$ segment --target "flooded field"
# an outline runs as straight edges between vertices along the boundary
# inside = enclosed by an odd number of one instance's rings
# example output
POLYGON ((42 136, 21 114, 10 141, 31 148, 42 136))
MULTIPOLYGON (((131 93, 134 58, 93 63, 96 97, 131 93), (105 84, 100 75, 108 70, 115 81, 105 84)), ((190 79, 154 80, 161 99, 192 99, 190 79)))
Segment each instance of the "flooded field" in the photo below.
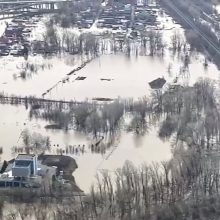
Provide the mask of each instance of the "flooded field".
POLYGON ((60 84, 45 97, 53 99, 78 100, 84 100, 87 98, 91 99, 94 97, 117 98, 118 97, 127 98, 131 97, 135 99, 146 95, 148 96, 151 92, 148 82, 149 82, 159 77, 164 77, 168 82, 172 82, 177 77, 179 77, 180 82, 186 84, 192 84, 201 77, 209 77, 218 81, 218 76, 219 72, 215 66, 211 64, 208 69, 204 69, 203 58, 196 54, 192 56, 191 63, 186 73, 180 73, 182 64, 177 62, 177 57, 172 58, 168 54, 164 57, 151 57, 141 56, 137 58, 135 57, 127 57, 123 55, 104 55, 96 59, 80 71, 75 75, 71 76, 68 82, 60 84), (87 78, 83 80, 75 80, 79 76, 83 76, 87 78), (168 71, 169 64, 171 66, 171 70, 169 73, 168 71), (105 81, 100 79, 110 79, 110 81, 105 81))
POLYGON ((0 82, 1 86, 0 91, 10 95, 11 94, 26 96, 30 95, 40 97, 49 89, 60 82, 56 87, 44 97, 54 99, 74 100, 81 101, 87 98, 91 99, 95 97, 115 98, 119 97, 128 98, 132 97, 136 99, 143 96, 150 94, 149 82, 158 77, 164 77, 169 83, 177 77, 179 77, 180 82, 186 84, 193 84, 199 77, 207 77, 218 80, 219 72, 215 65, 210 63, 208 67, 204 69, 204 58, 198 54, 192 54, 190 63, 186 72, 181 72, 182 63, 177 56, 172 57, 171 52, 162 57, 156 57, 144 56, 134 57, 136 56, 127 57, 123 54, 115 55, 104 55, 94 60, 84 68, 68 78, 68 81, 62 82, 68 73, 83 62, 81 58, 74 56, 44 58, 40 55, 28 58, 28 63, 33 64, 35 69, 33 73, 27 71, 25 76, 20 75, 27 64, 23 57, 4 57, 0 58, 1 77, 0 82), (76 80, 81 76, 86 77, 84 80, 76 80))
MULTIPOLYGON (((67 74, 85 61, 85 57, 81 57, 77 55, 67 55, 65 54, 53 56, 32 55, 27 58, 10 56, 4 57, 0 57, 0 91, 9 95, 14 94, 24 96, 29 96, 44 97, 50 99, 60 100, 61 99, 82 101, 86 99, 91 99, 99 97, 106 98, 117 98, 117 97, 137 99, 151 94, 151 90, 148 83, 158 77, 163 77, 169 82, 173 82, 176 78, 180 84, 192 85, 199 77, 207 77, 215 80, 219 80, 219 71, 214 64, 210 62, 207 67, 204 67, 204 56, 196 52, 189 54, 190 60, 188 67, 183 69, 184 57, 182 53, 176 54, 169 48, 171 35, 176 31, 183 33, 183 31, 179 25, 174 23, 172 19, 167 16, 159 17, 164 33, 163 37, 168 46, 163 56, 151 56, 135 55, 127 56, 121 53, 114 54, 108 53, 96 58, 84 67, 67 78, 67 74), (32 65, 32 71, 26 68, 28 63, 32 65), (79 80, 80 76, 84 80, 79 80)), ((51 153, 60 153, 59 149, 64 149, 69 146, 85 146, 85 151, 72 154, 67 153, 75 158, 79 167, 74 174, 77 183, 83 190, 88 191, 95 177, 96 173, 104 169, 112 171, 123 165, 126 160, 130 160, 136 165, 140 165, 145 162, 160 161, 171 159, 171 150, 170 143, 161 141, 158 137, 157 132, 157 128, 152 127, 147 134, 139 137, 132 133, 127 133, 124 129, 117 138, 117 141, 104 153, 95 153, 91 151, 92 138, 83 133, 78 133, 72 130, 67 132, 60 130, 47 130, 43 127, 48 124, 44 120, 29 119, 29 110, 22 106, 0 105, 0 118, 0 145, 3 149, 2 160, 7 160, 13 157, 12 150, 12 146, 22 146, 21 134, 25 129, 50 137, 51 153)), ((1 20, 0 27, 0 36, 5 28, 5 23, 1 20)))
POLYGON ((12 147, 15 146, 22 146, 23 142, 21 137, 22 133, 27 129, 32 133, 36 132, 41 134, 45 136, 49 136, 51 141, 51 153, 55 153, 56 149, 55 146, 59 146, 60 148, 64 148, 64 146, 72 145, 77 144, 87 144, 88 139, 84 136, 75 132, 65 132, 57 130, 46 130, 45 128, 46 122, 39 120, 29 120, 29 111, 23 106, 19 106, 1 105, 0 111, 1 115, 0 129, 1 137, 1 145, 3 148, 3 154, 1 155, 1 159, 8 160, 12 158, 13 154, 12 147))
POLYGON ((0 82, 1 86, 0 91, 9 94, 15 94, 23 96, 27 96, 31 95, 41 97, 44 92, 59 81, 69 72, 73 69, 75 65, 79 65, 82 61, 77 59, 77 57, 68 57, 62 56, 62 58, 56 57, 47 57, 45 58, 40 55, 36 55, 28 58, 28 60, 25 60, 24 57, 12 57, 14 56, 2 57, 0 59, 0 68, 5 71, 1 71, 1 77, 0 82), (34 70, 28 70, 26 65, 32 65, 34 70), (21 74, 25 71, 25 75, 21 74))
MULTIPOLYGON (((0 57, 0 66, 1 70, 0 85, 0 91, 10 95, 14 94, 22 96, 34 96, 41 97, 43 93, 46 98, 72 100, 82 101, 88 98, 91 99, 95 97, 114 98, 120 97, 125 98, 138 98, 150 94, 148 82, 158 77, 164 77, 168 82, 172 82, 178 76, 178 83, 187 84, 193 84, 199 77, 207 77, 218 80, 219 70, 210 62, 208 67, 204 67, 205 57, 196 52, 189 55, 189 64, 185 70, 184 65, 185 54, 179 53, 175 53, 170 49, 171 41, 171 36, 176 32, 182 35, 184 40, 184 33, 179 24, 177 24, 168 16, 165 14, 157 18, 163 31, 163 39, 166 44, 166 48, 163 56, 144 56, 141 51, 138 56, 134 55, 128 56, 120 53, 116 54, 111 54, 111 52, 96 58, 82 69, 69 77, 67 75, 70 71, 81 65, 87 58, 83 56, 65 54, 57 55, 51 55, 46 57, 41 55, 31 55, 26 58, 12 56, 0 57), (85 80, 77 80, 77 77, 85 77, 85 80)), ((39 22, 39 25, 33 30, 32 37, 35 38, 41 37, 37 35, 43 30, 43 22, 39 22)), ((5 24, 2 20, 1 28, 4 29, 5 24)))
POLYGON ((154 162, 168 161, 171 157, 171 151, 169 142, 164 142, 159 139, 157 135, 157 131, 154 127, 149 133, 141 137, 137 137, 137 136, 131 133, 122 133, 117 145, 112 147, 105 155, 95 154, 86 154, 82 157, 77 157, 76 160, 79 166, 79 168, 75 171, 74 175, 78 184, 81 188, 87 192, 90 188, 92 183, 95 183, 96 179, 96 175, 105 170, 109 172, 114 172, 118 168, 122 167, 126 161, 131 161, 135 165, 139 167, 145 163, 150 164, 154 162))
POLYGON ((150 163, 154 161, 158 162, 170 159, 171 155, 170 143, 161 141, 157 136, 157 128, 152 127, 146 135, 142 136, 138 136, 132 133, 127 133, 126 131, 122 131, 120 135, 116 139, 112 146, 104 152, 95 152, 91 151, 91 143, 93 143, 92 138, 88 135, 72 131, 65 132, 60 130, 48 130, 44 128, 47 123, 41 120, 29 120, 29 111, 22 106, 1 105, 0 112, 1 116, 0 127, 1 141, 0 147, 3 147, 3 153, 1 156, 1 160, 9 160, 14 156, 13 151, 13 146, 23 146, 24 144, 22 140, 22 133, 26 130, 32 133, 38 133, 50 137, 50 146, 51 150, 47 153, 56 154, 62 152, 69 146, 73 146, 78 149, 78 150, 73 153, 63 153, 69 155, 76 159, 78 166, 78 168, 74 174, 77 183, 83 190, 88 191, 97 173, 104 169, 111 171, 113 171, 123 165, 125 161, 132 161, 135 165, 139 166, 145 163, 150 163), (83 144, 85 148, 84 152, 79 151, 83 144))

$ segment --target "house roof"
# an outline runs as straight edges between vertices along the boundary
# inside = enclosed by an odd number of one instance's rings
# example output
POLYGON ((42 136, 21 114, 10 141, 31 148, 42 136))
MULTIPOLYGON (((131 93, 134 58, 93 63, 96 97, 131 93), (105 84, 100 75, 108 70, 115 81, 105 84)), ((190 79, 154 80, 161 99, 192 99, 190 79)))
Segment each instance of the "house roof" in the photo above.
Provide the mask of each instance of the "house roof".
POLYGON ((15 167, 29 167, 31 163, 31 161, 20 160, 16 160, 18 161, 15 161, 15 167))
POLYGON ((16 159, 17 160, 31 160, 36 156, 33 154, 29 154, 31 155, 27 154, 19 154, 16 159))
POLYGON ((150 82, 149 83, 150 87, 153 89, 161 89, 164 85, 166 82, 167 81, 163 78, 158 78, 150 82))

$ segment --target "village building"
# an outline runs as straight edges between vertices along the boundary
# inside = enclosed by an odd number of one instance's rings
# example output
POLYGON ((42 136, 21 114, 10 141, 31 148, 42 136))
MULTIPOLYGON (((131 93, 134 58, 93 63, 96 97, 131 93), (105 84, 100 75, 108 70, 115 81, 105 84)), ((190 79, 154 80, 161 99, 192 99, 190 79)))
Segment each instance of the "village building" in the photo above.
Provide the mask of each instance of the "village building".
POLYGON ((20 187, 29 188, 31 187, 36 188, 40 188, 43 182, 43 178, 49 172, 48 178, 54 176, 52 175, 56 175, 56 167, 51 167, 43 165, 38 159, 37 155, 31 154, 19 154, 16 158, 8 162, 3 163, 0 170, 1 170, 0 179, 0 188, 15 187, 20 187))
POLYGON ((35 155, 33 155, 19 154, 15 160, 13 164, 12 171, 12 176, 17 177, 24 177, 29 178, 32 176, 36 176, 37 174, 38 165, 37 156, 35 155))

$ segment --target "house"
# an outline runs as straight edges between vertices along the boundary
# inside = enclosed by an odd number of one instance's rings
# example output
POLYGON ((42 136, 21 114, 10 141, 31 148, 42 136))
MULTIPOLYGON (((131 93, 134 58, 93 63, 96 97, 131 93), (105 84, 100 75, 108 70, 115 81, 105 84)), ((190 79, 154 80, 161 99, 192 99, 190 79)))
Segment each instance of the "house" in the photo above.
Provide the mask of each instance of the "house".
POLYGON ((19 154, 16 159, 6 162, 5 161, 2 167, 0 177, 0 188, 13 187, 27 187, 31 185, 32 186, 38 188, 40 187, 41 179, 42 178, 38 176, 38 169, 37 156, 33 155, 21 154, 19 154))
POLYGON ((158 78, 150 82, 149 83, 149 84, 152 89, 162 89, 162 88, 166 82, 167 81, 163 78, 158 78))
POLYGON ((37 156, 35 155, 19 154, 15 160, 14 161, 12 168, 12 176, 17 177, 25 177, 27 178, 32 176, 36 176, 37 174, 38 163, 37 160, 37 156))
POLYGON ((49 193, 51 195, 51 186, 55 181, 60 186, 68 184, 69 187, 73 186, 75 190, 76 185, 73 179, 71 173, 78 167, 74 159, 70 157, 61 155, 39 155, 39 156, 31 154, 19 154, 16 158, 9 161, 5 161, 4 163, 0 163, 0 192, 2 192, 1 190, 7 190, 10 186, 11 190, 5 191, 10 193, 12 188, 22 188, 22 190, 26 188, 34 188, 36 192, 42 192, 41 188, 43 187, 45 194, 49 193), (62 176, 66 176, 67 178, 65 181, 62 176), (72 182, 70 186, 70 181, 72 182))

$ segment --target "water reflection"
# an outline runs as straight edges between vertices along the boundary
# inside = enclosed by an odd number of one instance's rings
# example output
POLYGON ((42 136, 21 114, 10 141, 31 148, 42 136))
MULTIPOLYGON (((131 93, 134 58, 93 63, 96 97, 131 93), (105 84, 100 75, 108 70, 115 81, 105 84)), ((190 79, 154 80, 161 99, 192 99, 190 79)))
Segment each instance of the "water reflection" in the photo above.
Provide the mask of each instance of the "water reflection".
POLYGON ((22 57, 17 57, 9 56, 0 58, 0 68, 4 71, 1 71, 0 76, 1 91, 3 91, 7 94, 14 94, 23 96, 27 96, 32 95, 40 97, 46 90, 59 81, 69 72, 73 69, 74 65, 78 64, 80 62, 80 58, 75 58, 72 62, 68 61, 67 65, 65 62, 66 58, 71 61, 71 57, 62 56, 62 58, 57 56, 53 57, 44 57, 40 55, 35 56, 29 56, 27 61, 22 57), (19 78, 24 79, 26 80, 19 80, 19 78))
POLYGON ((9 105, 1 105, 0 108, 1 121, 0 124, 0 133, 1 139, 0 144, 3 148, 3 153, 2 158, 7 160, 11 159, 12 155, 12 147, 15 146, 22 147, 23 145, 21 137, 22 132, 27 129, 32 133, 36 132, 44 136, 49 136, 51 144, 51 153, 56 153, 56 149, 55 145, 63 148, 70 145, 79 144, 85 144, 90 140, 82 134, 72 131, 66 132, 58 130, 47 130, 44 128, 46 124, 44 121, 35 119, 29 120, 28 112, 23 105, 18 107, 9 105))
POLYGON ((21 150, 24 144, 20 135, 27 129, 32 133, 36 133, 50 137, 50 150, 46 152, 53 154, 63 154, 71 156, 77 160, 78 168, 74 175, 78 184, 83 190, 87 191, 94 179, 96 173, 103 169, 115 170, 116 168, 121 167, 126 160, 131 160, 134 164, 139 165, 144 162, 148 162, 166 160, 171 157, 170 146, 168 142, 162 142, 157 136, 157 129, 153 128, 149 132, 142 136, 138 136, 132 132, 123 131, 120 135, 109 137, 102 141, 103 137, 100 137, 96 140, 92 140, 90 136, 85 134, 76 132, 72 130, 67 132, 60 130, 55 130, 45 129, 46 122, 40 120, 32 119, 31 122, 28 118, 28 111, 22 106, 17 107, 8 105, 0 105, 0 114, 3 116, 0 125, 0 133, 1 137, 0 144, 3 148, 2 159, 7 160, 11 159, 13 155, 14 146, 18 147, 17 149, 21 150), (99 139, 101 141, 98 145, 99 139))
MULTIPOLYGON (((213 63, 204 69, 204 58, 201 54, 194 52, 187 54, 175 52, 169 48, 170 42, 174 27, 182 33, 182 28, 165 15, 159 18, 164 29, 165 34, 163 36, 168 45, 168 49, 164 51, 163 56, 137 56, 136 54, 129 56, 122 54, 108 54, 95 59, 85 67, 69 77, 67 81, 63 82, 62 79, 71 71, 83 61, 82 57, 66 55, 50 57, 44 57, 39 55, 28 57, 28 62, 21 57, 14 57, 10 56, 1 58, 0 61, 1 74, 0 78, 1 90, 9 94, 15 94, 24 96, 29 95, 35 95, 40 97, 50 88, 54 87, 50 92, 46 94, 46 98, 71 100, 69 99, 84 100, 87 98, 102 97, 106 98, 129 97, 136 99, 143 96, 152 94, 148 83, 158 77, 164 76, 168 82, 172 82, 177 79, 179 83, 192 85, 199 77, 209 77, 217 80, 219 76, 219 72, 213 63), (17 80, 18 67, 21 67, 27 74, 27 69, 33 69, 31 77, 24 76, 25 80, 17 80), (27 67, 27 62, 33 65, 27 67), (75 80, 80 77, 85 80, 75 80), (189 60, 185 59, 188 55, 189 60)), ((0 105, 0 112, 1 117, 0 126, 0 144, 3 148, 2 158, 9 160, 12 156, 12 146, 22 147, 21 134, 25 129, 50 137, 50 151, 47 153, 56 154, 66 154, 75 158, 79 166, 74 175, 78 184, 83 190, 87 191, 94 179, 97 172, 106 169, 113 171, 124 164, 125 160, 129 160, 138 166, 145 162, 168 160, 171 156, 170 143, 161 141, 157 136, 157 127, 149 129, 145 123, 142 129, 137 129, 141 125, 135 124, 131 128, 123 130, 113 141, 107 140, 99 145, 92 138, 85 134, 79 133, 72 130, 66 131, 45 129, 46 122, 40 119, 29 118, 29 112, 22 106, 17 107, 6 105, 0 105)))
POLYGON ((157 129, 153 128, 148 134, 141 137, 138 137, 131 133, 123 132, 117 145, 111 149, 108 150, 105 155, 87 153, 82 157, 75 157, 79 166, 79 167, 74 174, 76 181, 81 187, 81 188, 87 192, 90 188, 91 184, 95 181, 95 177, 97 173, 104 169, 111 171, 113 171, 122 166, 128 160, 132 161, 135 165, 140 166, 144 163, 150 163, 153 161, 158 161, 158 162, 170 159, 171 158, 170 145, 168 142, 164 142, 157 138, 157 129))
MULTIPOLYGON (((166 48, 162 56, 141 56, 146 53, 139 52, 129 56, 121 54, 111 55, 109 51, 105 51, 109 54, 96 59, 78 72, 74 73, 68 81, 64 80, 68 73, 81 64, 85 59, 85 57, 74 55, 60 54, 56 56, 45 57, 40 55, 34 56, 29 56, 26 62, 23 57, 17 57, 9 56, 0 58, 0 68, 4 70, 1 74, 0 80, 1 90, 8 94, 15 94, 23 96, 32 95, 40 97, 44 94, 46 94, 45 98, 72 100, 85 100, 85 98, 103 97, 107 98, 128 97, 138 98, 144 95, 149 95, 150 91, 147 83, 158 77, 164 76, 169 83, 177 77, 184 84, 193 84, 198 78, 207 76, 211 78, 218 79, 219 70, 211 63, 204 68, 204 58, 201 54, 194 52, 188 53, 189 47, 184 36, 184 31, 179 24, 175 23, 172 18, 162 11, 158 11, 157 22, 157 26, 149 27, 149 31, 155 29, 158 33, 162 33, 163 40, 166 44, 166 48), (186 44, 185 52, 172 49, 172 39, 175 34, 179 36, 184 44, 186 44), (20 67, 25 63, 29 63, 33 71, 27 71, 25 67, 18 74, 18 67, 20 67), (86 76, 86 80, 80 81, 75 81, 76 77, 86 76), (186 69, 186 55, 189 56, 189 62, 186 69), (110 81, 103 81, 103 78, 112 80, 110 81), (26 80, 17 80, 20 78, 26 80)), ((32 39, 37 39, 45 30, 45 21, 49 18, 45 16, 34 29, 32 35, 32 39)), ((133 42, 130 46, 140 45, 140 42, 133 42)), ((4 24, 2 23, 0 28, 4 30, 4 24)))
POLYGON ((138 98, 150 94, 150 89, 147 83, 158 77, 164 76, 168 82, 172 82, 175 77, 179 76, 180 83, 193 85, 199 77, 209 77, 213 79, 218 79, 219 72, 215 65, 210 64, 207 69, 204 69, 203 61, 203 57, 196 53, 190 53, 190 63, 188 64, 187 73, 184 69, 184 61, 185 57, 181 55, 180 59, 176 56, 171 60, 168 52, 163 58, 159 57, 139 56, 137 59, 134 55, 129 58, 123 55, 104 55, 94 60, 84 68, 78 72, 76 77, 75 75, 71 76, 69 82, 58 86, 47 95, 47 98, 56 99, 75 100, 85 100, 85 98, 103 97, 107 98, 128 97, 138 98), (87 78, 82 81, 74 81, 77 76, 83 76, 87 78), (102 81, 101 78, 114 79, 110 81, 102 81), (172 65, 172 69, 168 70, 172 65))

